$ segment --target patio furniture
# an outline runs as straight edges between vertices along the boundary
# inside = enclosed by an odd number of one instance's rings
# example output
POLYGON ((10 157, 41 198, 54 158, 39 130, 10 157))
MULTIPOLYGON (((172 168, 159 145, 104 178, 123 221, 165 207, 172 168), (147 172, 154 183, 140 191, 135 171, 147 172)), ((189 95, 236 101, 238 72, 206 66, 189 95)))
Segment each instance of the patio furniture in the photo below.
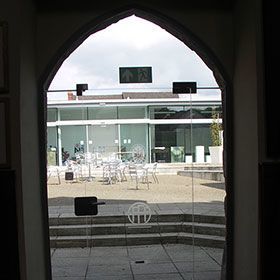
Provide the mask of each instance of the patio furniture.
POLYGON ((57 177, 59 186, 61 184, 60 173, 59 168, 56 166, 48 166, 47 169, 47 183, 49 179, 54 173, 57 177))
POLYGON ((156 175, 157 169, 157 162, 156 162, 154 163, 153 164, 151 174, 155 183, 159 183, 159 181, 156 175))
POLYGON ((148 169, 141 164, 142 165, 135 164, 129 164, 128 168, 129 174, 130 177, 132 181, 135 180, 136 184, 136 188, 138 191, 139 187, 139 182, 141 182, 147 185, 148 190, 149 188, 148 170, 148 169))
POLYGON ((115 183, 118 181, 122 181, 122 175, 120 167, 119 169, 120 162, 116 160, 117 161, 113 161, 105 163, 104 162, 103 171, 103 181, 106 182, 106 181, 110 184, 115 183))

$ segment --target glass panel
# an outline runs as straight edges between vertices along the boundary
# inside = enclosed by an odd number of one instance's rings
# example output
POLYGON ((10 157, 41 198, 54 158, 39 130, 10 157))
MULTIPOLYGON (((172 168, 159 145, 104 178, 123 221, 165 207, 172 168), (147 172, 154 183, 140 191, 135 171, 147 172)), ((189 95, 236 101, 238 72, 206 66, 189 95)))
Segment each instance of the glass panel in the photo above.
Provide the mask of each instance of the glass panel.
POLYGON ((188 113, 189 112, 185 110, 183 106, 157 106, 153 107, 150 107, 150 118, 153 119, 182 119, 187 118, 188 113))
POLYGON ((161 124, 157 125, 151 125, 151 145, 152 161, 161 163, 180 162, 185 162, 186 145, 186 141, 190 141, 189 139, 185 133, 185 125, 175 124, 161 124))
POLYGON ((150 157, 148 149, 148 125, 144 124, 128 124, 126 125, 120 125, 121 157, 122 161, 132 161, 149 162, 149 157, 150 157))
POLYGON ((57 138, 57 127, 48 127, 47 130, 47 164, 50 165, 54 166, 58 164, 57 138))
POLYGON ((67 159, 70 159, 75 160, 75 154, 79 152, 80 153, 82 153, 86 152, 86 126, 74 126, 70 125, 72 126, 61 126, 61 141, 62 159, 62 163, 65 164, 67 159))
POLYGON ((63 108, 59 109, 60 116, 60 120, 86 120, 87 118, 87 109, 86 107, 84 108, 63 108))
POLYGON ((94 153, 100 157, 105 161, 116 157, 119 150, 118 129, 118 125, 109 125, 105 124, 103 125, 99 125, 89 126, 88 138, 88 142, 89 152, 94 153))
POLYGON ((88 110, 88 116, 89 120, 93 120, 110 119, 117 119, 117 107, 106 107, 103 106, 99 107, 89 107, 88 110))
POLYGON ((47 108, 47 121, 49 122, 53 122, 57 121, 57 109, 53 108, 49 108, 48 110, 47 108))
POLYGON ((146 108, 144 107, 136 107, 132 106, 134 107, 118 107, 118 115, 119 119, 139 119, 146 118, 146 108))
POLYGON ((220 118, 222 115, 222 110, 221 106, 203 106, 193 105, 192 110, 193 115, 192 116, 193 119, 212 119, 213 112, 219 114, 220 118))

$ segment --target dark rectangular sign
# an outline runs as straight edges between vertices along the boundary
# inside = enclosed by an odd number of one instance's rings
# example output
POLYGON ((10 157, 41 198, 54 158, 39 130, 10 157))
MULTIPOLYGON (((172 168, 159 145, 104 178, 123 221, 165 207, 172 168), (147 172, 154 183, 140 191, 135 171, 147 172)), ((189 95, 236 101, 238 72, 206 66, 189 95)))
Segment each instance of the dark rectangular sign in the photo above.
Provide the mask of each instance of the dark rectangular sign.
POLYGON ((74 207, 75 215, 78 216, 84 216, 97 215, 98 213, 98 206, 101 205, 105 204, 105 202, 99 202, 97 201, 97 197, 75 197, 74 200, 74 207))
POLYGON ((152 83, 152 67, 120 67, 119 70, 119 79, 120 83, 152 83))
POLYGON ((184 94, 197 93, 197 83, 195 82, 173 82, 173 93, 176 94, 184 94))

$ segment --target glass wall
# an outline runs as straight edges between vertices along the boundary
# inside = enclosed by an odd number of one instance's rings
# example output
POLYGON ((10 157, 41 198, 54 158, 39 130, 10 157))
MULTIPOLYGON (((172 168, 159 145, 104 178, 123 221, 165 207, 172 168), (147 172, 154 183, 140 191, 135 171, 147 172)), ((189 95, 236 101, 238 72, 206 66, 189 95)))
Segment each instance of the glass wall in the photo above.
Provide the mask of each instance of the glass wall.
POLYGON ((74 108, 48 108, 48 122, 53 122, 59 119, 62 121, 77 120, 116 120, 116 124, 92 125, 61 125, 59 127, 48 127, 48 148, 57 149, 61 141, 61 156, 56 150, 55 163, 62 162, 67 158, 73 158, 76 152, 89 152, 98 153, 107 158, 114 154, 126 161, 133 159, 133 149, 143 150, 144 162, 185 162, 188 156, 188 162, 195 161, 195 156, 196 146, 204 146, 205 162, 209 151, 209 146, 211 145, 210 126, 213 113, 218 113, 221 119, 221 106, 217 105, 202 105, 198 104, 191 107, 186 105, 182 106, 109 106, 74 108), (147 118, 160 121, 165 122, 161 124, 139 124, 129 123, 136 119, 143 119, 143 123, 147 118), (176 120, 182 120, 184 119, 193 120, 192 129, 190 124, 176 123, 176 120), (117 119, 126 119, 128 124, 117 124, 117 119), (205 118, 205 123, 195 123, 195 120, 200 120, 205 118), (166 124, 166 119, 172 122, 172 124, 166 124), (61 137, 58 136, 61 128, 61 137))

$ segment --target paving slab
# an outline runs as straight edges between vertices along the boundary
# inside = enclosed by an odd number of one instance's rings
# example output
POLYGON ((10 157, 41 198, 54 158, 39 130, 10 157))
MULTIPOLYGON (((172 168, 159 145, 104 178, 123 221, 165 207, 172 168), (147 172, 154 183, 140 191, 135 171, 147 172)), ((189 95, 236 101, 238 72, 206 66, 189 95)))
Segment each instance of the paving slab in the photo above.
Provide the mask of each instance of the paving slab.
MULTIPOLYGON (((180 244, 166 244, 130 246, 128 241, 124 239, 123 246, 109 247, 95 247, 93 241, 83 245, 90 245, 94 247, 52 249, 51 251, 53 275, 53 280, 156 280, 191 280, 194 275, 196 280, 220 280, 222 249, 216 249, 180 244)), ((154 215, 159 214, 170 215, 170 219, 174 219, 171 214, 202 214, 220 218, 224 218, 224 201, 225 193, 223 185, 214 181, 175 175, 158 175, 160 184, 151 183, 149 190, 141 184, 139 191, 134 188, 133 182, 128 181, 106 186, 100 182, 100 178, 96 177, 90 182, 65 183, 63 179, 61 185, 51 184, 51 178, 48 186, 49 216, 55 218, 53 221, 56 225, 60 225, 60 217, 67 218, 70 223, 76 224, 73 203, 75 196, 97 196, 100 201, 107 202, 99 208, 99 217, 114 216, 122 219, 126 217, 128 209, 132 203, 141 201, 149 204, 154 215)), ((86 217, 88 224, 95 222, 92 217, 86 217)), ((126 219, 121 222, 126 223, 126 219)))
POLYGON ((222 251, 221 249, 212 249, 196 246, 177 244, 170 244, 160 245, 131 246, 109 247, 76 248, 58 249, 54 250, 52 257, 53 279, 58 280, 119 280, 182 280, 186 279, 190 280, 194 274, 196 280, 219 280, 220 276, 222 251))

